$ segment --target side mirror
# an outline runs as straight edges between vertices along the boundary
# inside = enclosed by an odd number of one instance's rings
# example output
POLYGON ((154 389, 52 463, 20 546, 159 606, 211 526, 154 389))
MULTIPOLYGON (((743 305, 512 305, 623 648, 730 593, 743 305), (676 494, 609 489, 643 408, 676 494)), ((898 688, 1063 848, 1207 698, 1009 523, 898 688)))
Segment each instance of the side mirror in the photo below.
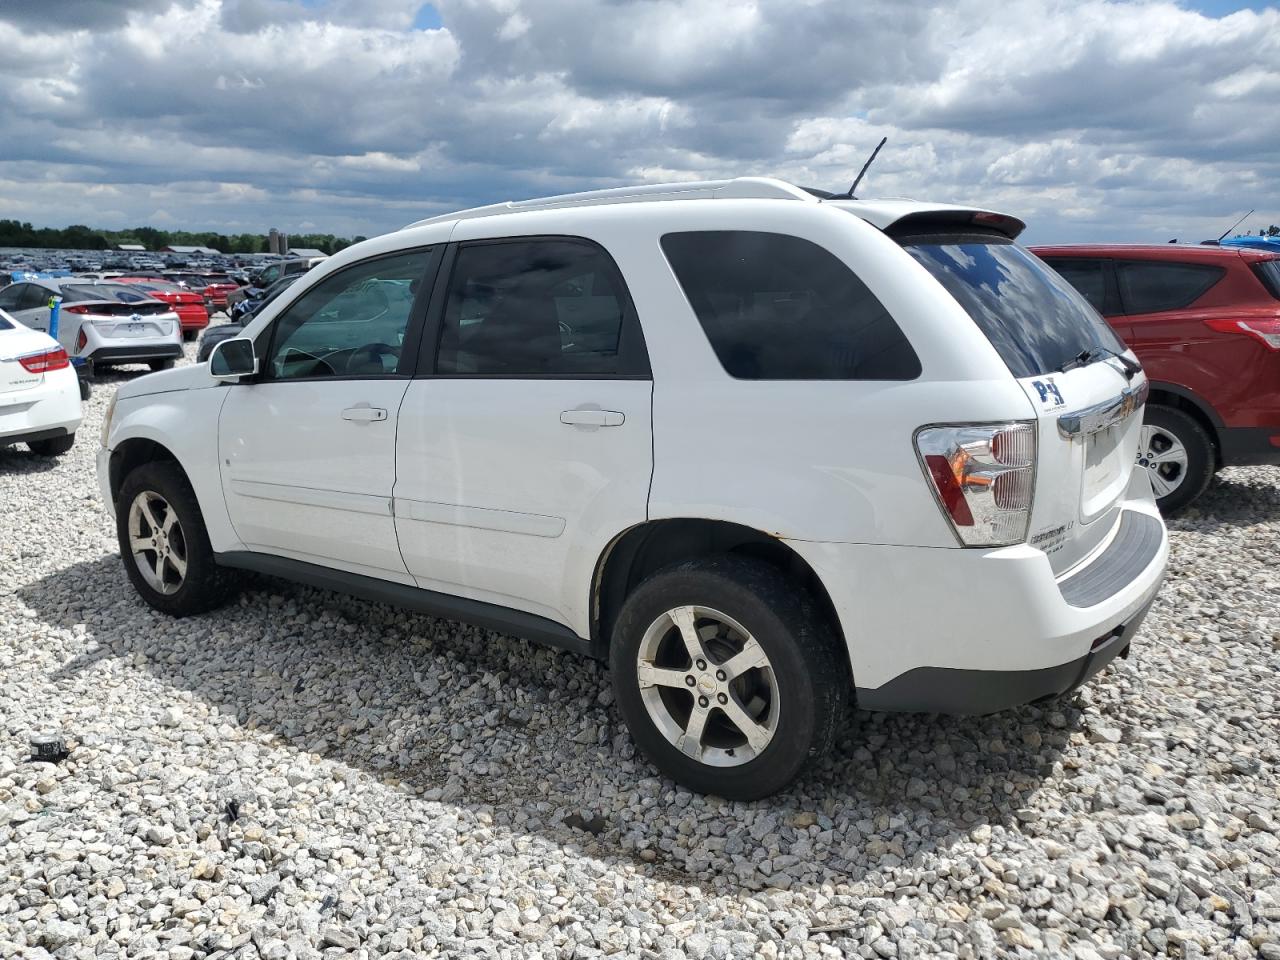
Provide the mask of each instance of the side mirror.
POLYGON ((210 357, 210 373, 217 380, 237 380, 242 377, 255 375, 258 370, 258 361, 255 354, 253 341, 248 338, 235 338, 222 341, 215 345, 210 357))

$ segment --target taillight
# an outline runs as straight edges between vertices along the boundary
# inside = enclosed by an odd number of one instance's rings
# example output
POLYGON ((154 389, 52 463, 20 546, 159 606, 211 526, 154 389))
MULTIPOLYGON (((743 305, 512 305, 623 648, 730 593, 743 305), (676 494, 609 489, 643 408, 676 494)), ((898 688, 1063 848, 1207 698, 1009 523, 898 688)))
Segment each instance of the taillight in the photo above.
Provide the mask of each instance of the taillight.
POLYGON ((1236 334, 1244 334, 1252 337, 1273 350, 1280 350, 1280 318, 1276 319, 1253 319, 1243 320, 1221 319, 1208 319, 1204 321, 1207 326, 1218 332, 1236 334))
POLYGON ((76 340, 76 349, 77 353, 82 352, 87 344, 87 335, 84 327, 81 327, 76 340))
POLYGON ((939 504, 963 546, 1002 546, 1026 541, 1034 489, 1036 437, 1033 423, 1012 422, 1008 423, 940 425, 920 428, 914 439, 922 465, 939 504))
POLYGON ((92 311, 90 307, 85 305, 72 305, 70 306, 64 306, 61 308, 61 312, 77 314, 78 315, 86 315, 91 313, 92 311))
POLYGON ((54 349, 17 357, 18 361, 24 369, 31 373, 43 373, 65 368, 71 364, 66 352, 60 347, 54 349))

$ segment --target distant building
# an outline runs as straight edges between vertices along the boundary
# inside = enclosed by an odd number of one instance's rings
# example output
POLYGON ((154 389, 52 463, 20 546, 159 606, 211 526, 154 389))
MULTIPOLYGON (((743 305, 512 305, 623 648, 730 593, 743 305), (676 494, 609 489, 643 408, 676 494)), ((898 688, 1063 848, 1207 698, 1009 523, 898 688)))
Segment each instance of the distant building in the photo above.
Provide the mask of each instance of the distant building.
POLYGON ((311 248, 289 248, 286 256, 300 258, 309 258, 325 257, 329 256, 320 250, 311 248))
POLYGON ((209 247, 203 246, 192 246, 170 245, 163 248, 163 252, 189 256, 194 255, 208 256, 209 255, 218 255, 219 251, 209 247))
POLYGON ((116 249, 121 252, 140 253, 146 252, 145 246, 141 244, 121 243, 116 245, 116 249))
POLYGON ((268 239, 268 252, 277 255, 283 255, 284 251, 281 246, 281 236, 277 228, 270 228, 268 239))

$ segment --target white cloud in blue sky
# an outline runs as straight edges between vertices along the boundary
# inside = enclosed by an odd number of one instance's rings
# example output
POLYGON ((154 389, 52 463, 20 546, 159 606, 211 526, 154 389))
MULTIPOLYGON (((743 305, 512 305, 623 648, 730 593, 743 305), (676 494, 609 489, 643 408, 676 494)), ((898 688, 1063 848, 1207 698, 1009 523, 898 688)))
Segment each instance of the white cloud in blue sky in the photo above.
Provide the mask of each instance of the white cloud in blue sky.
POLYGON ((846 185, 880 135, 890 139, 863 192, 980 203, 1023 216, 1033 240, 1204 238, 1255 206, 1251 229, 1280 221, 1280 5, 1252 0, 962 0, 942 6, 903 0, 643 0, 117 0, 3 0, 0 11, 0 214, 45 225, 180 226, 226 232, 285 230, 373 234, 458 206, 642 181, 767 173, 826 188, 846 185))

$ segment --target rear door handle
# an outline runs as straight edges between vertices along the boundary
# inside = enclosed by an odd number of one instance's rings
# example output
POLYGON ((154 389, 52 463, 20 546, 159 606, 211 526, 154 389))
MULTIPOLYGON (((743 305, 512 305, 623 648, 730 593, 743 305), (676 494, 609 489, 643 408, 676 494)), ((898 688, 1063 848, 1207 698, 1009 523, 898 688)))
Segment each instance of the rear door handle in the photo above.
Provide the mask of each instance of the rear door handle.
POLYGON ((360 422, 370 422, 383 421, 387 419, 387 409, 379 408, 366 405, 347 408, 342 411, 342 418, 349 421, 360 422))
POLYGON ((583 409, 582 408, 563 411, 560 416, 560 420, 563 424, 596 427, 610 427, 623 425, 626 416, 621 412, 597 409, 583 409))

